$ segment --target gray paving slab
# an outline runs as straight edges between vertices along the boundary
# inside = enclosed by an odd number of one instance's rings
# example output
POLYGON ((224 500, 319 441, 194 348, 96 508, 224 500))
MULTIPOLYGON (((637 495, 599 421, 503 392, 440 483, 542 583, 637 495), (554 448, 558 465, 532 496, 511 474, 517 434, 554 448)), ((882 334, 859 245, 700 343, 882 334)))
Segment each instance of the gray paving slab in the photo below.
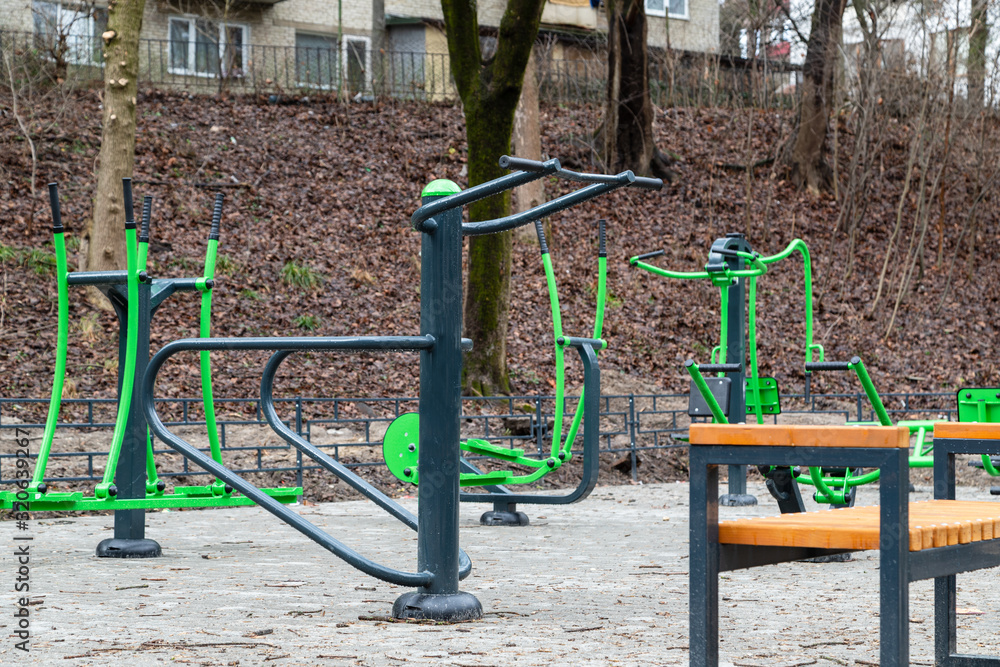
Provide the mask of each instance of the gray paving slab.
MULTIPOLYGON (((364 576, 258 508, 160 512, 149 515, 147 534, 163 544, 163 558, 143 561, 103 560, 93 556, 97 541, 110 535, 110 516, 51 519, 40 513, 30 522, 32 599, 31 653, 15 650, 14 620, 9 612, 0 618, 4 639, 0 647, 0 665, 90 665, 396 665, 404 663, 466 666, 507 665, 671 665, 688 663, 687 600, 687 484, 598 487, 590 498, 573 506, 527 508, 533 523, 525 528, 479 527, 480 506, 463 505, 462 541, 475 566, 463 587, 481 599, 487 616, 479 622, 447 626, 388 622, 391 603, 405 590, 364 576)), ((823 565, 800 563, 727 573, 720 585, 722 655, 729 664, 782 666, 878 664, 878 558, 870 551, 847 563, 823 565)), ((415 568, 415 535, 367 502, 353 501, 295 508, 359 551, 399 568, 415 568)), ((1000 653, 1000 568, 959 577, 960 651, 1000 653)), ((912 664, 932 664, 932 589, 929 581, 911 587, 912 664)), ((5 554, 0 571, 8 609, 12 609, 15 571, 12 521, 0 524, 5 554)), ((722 508, 723 518, 777 513, 776 507, 760 485, 750 485, 762 504, 755 508, 722 508)), ((866 486, 858 502, 876 502, 877 489, 866 486)), ((989 499, 982 490, 962 489, 959 497, 989 499)), ((929 488, 918 488, 916 499, 929 498, 929 488)), ((402 501, 415 510, 415 500, 402 501)))

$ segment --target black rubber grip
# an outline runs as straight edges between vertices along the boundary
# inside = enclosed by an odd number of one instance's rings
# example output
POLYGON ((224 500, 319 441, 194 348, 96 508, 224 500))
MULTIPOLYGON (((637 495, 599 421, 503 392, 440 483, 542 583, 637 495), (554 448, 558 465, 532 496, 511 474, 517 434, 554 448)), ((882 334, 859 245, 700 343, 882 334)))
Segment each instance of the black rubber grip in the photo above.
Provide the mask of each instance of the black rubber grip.
POLYGON ((124 210, 125 214, 125 229, 135 229, 136 225, 134 217, 134 210, 132 186, 131 178, 123 178, 122 181, 124 210))
POLYGON ((216 194, 210 231, 209 240, 219 240, 220 227, 224 194, 220 192, 216 194))
POLYGON ((664 250, 656 250, 658 251, 649 252, 641 254, 633 258, 635 261, 639 261, 656 257, 666 254, 664 250))
POLYGON ((632 187, 637 187, 641 189, 654 190, 661 190, 663 186, 663 182, 661 179, 644 177, 636 177, 634 183, 632 183, 632 187))
POLYGON ((601 218, 598 222, 599 232, 599 246, 598 257, 607 257, 606 246, 606 220, 601 218))
POLYGON ((726 363, 724 364, 704 364, 698 366, 699 371, 706 373, 718 372, 731 373, 737 373, 742 372, 743 365, 738 363, 726 363))
POLYGON ((856 356, 848 362, 827 361, 819 362, 810 362, 805 364, 805 370, 809 372, 816 371, 847 371, 852 369, 850 365, 860 363, 860 358, 856 356))
POLYGON ((57 183, 53 182, 48 184, 50 204, 52 215, 52 229, 53 233, 62 233, 64 229, 61 218, 61 214, 58 193, 58 187, 57 183))
POLYGON ((143 199, 143 204, 141 222, 139 229, 138 241, 141 243, 148 243, 149 239, 150 220, 151 216, 152 196, 146 195, 143 199))
POLYGON ((509 156, 504 155, 499 158, 499 166, 505 169, 532 172, 539 172, 544 170, 545 166, 543 162, 529 159, 509 156))
POLYGON ((549 253, 549 251, 544 231, 544 226, 541 220, 535 220, 534 223, 539 243, 541 254, 544 255, 549 253))

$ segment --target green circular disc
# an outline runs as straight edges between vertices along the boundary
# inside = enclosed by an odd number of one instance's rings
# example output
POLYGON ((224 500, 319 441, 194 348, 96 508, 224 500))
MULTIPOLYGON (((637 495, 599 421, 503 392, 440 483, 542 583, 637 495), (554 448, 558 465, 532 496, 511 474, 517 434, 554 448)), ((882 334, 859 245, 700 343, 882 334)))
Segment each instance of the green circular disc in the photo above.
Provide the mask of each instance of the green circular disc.
POLYGON ((399 415, 389 426, 383 438, 383 456, 386 464, 391 473, 402 481, 416 484, 418 476, 417 469, 419 448, 418 444, 419 432, 419 413, 412 412, 399 415))

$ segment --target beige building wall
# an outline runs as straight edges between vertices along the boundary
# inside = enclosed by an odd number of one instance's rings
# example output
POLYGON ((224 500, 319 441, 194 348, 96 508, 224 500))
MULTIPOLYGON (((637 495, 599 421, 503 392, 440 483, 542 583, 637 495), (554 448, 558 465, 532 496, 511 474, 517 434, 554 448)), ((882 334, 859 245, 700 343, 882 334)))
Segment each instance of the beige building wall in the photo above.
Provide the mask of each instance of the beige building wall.
POLYGON ((647 41, 650 46, 665 48, 667 44, 667 31, 669 26, 670 48, 678 50, 717 53, 719 48, 719 5, 717 0, 688 0, 688 19, 669 17, 669 24, 665 17, 647 15, 648 36, 647 41))
POLYGON ((0 0, 0 26, 5 30, 20 31, 33 32, 33 21, 30 0, 0 0))
POLYGON ((426 51, 424 70, 425 89, 428 100, 437 102, 453 100, 458 97, 451 78, 447 39, 445 33, 441 28, 427 24, 425 28, 425 53, 426 51))

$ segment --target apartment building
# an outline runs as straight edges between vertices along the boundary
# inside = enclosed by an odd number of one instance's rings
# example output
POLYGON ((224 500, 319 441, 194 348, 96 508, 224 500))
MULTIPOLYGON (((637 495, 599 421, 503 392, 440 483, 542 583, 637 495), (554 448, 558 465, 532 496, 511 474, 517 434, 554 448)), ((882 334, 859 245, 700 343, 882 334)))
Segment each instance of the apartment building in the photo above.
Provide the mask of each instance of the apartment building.
MULTIPOLYGON (((257 88, 346 88, 350 95, 364 95, 385 80, 392 81, 394 95, 401 91, 430 98, 449 95, 450 83, 442 10, 437 0, 146 0, 140 58, 144 78, 176 86, 211 86, 222 83, 257 88)), ((62 50, 62 56, 71 66, 100 65, 100 37, 107 23, 106 0, 90 3, 71 0, 0 0, 0 32, 33 36, 34 43, 62 50)), ((717 0, 646 0, 650 46, 713 53, 719 46, 719 9, 717 0)), ((549 0, 544 8, 542 33, 550 58, 593 59, 607 27, 604 9, 597 0, 549 0)), ((499 24, 506 0, 483 0, 478 4, 485 48, 489 48, 491 29, 499 24)))

